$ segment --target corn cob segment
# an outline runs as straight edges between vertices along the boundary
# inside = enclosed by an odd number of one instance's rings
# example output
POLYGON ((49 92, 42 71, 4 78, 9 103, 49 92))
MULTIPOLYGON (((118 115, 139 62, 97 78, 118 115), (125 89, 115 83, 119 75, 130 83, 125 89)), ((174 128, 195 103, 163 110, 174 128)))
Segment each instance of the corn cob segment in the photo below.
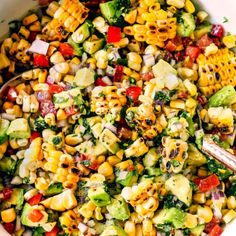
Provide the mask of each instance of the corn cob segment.
POLYGON ((231 85, 235 86, 236 84, 236 57, 235 57, 233 52, 229 51, 228 47, 223 49, 219 49, 215 54, 208 56, 206 56, 202 54, 198 57, 197 61, 199 68, 199 78, 198 83, 200 90, 204 95, 209 96, 211 95, 223 87, 227 85, 231 85))
MULTIPOLYGON (((84 6, 83 4, 76 0, 64 0, 62 4, 57 8, 57 5, 54 10, 53 8, 54 15, 53 13, 53 18, 43 29, 43 34, 47 36, 48 40, 58 40, 67 37, 69 33, 74 32, 78 26, 82 24, 85 20, 87 18, 89 9, 84 6)), ((49 7, 50 9, 50 4, 49 7)))
POLYGON ((122 107, 123 106, 125 105, 127 100, 125 94, 125 90, 123 89, 119 89, 118 90, 116 86, 108 86, 104 87, 100 86, 98 86, 93 89, 91 97, 91 111, 94 112, 99 115, 111 114, 115 116, 118 114, 122 107))

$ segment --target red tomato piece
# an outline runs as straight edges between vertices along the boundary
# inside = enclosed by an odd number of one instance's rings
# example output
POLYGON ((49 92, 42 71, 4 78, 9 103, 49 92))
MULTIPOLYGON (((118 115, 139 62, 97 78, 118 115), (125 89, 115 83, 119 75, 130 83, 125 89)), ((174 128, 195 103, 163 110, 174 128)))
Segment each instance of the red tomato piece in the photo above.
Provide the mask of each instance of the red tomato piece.
POLYGON ((9 234, 13 234, 15 230, 15 226, 14 223, 10 222, 11 223, 6 223, 4 224, 4 228, 9 234))
POLYGON ((224 33, 224 30, 222 25, 217 24, 212 26, 211 35, 212 35, 219 38, 223 37, 224 33))
POLYGON ((213 174, 207 177, 208 178, 201 179, 199 184, 198 186, 200 191, 202 192, 206 192, 211 190, 218 186, 220 183, 219 179, 218 178, 215 174, 213 174))
POLYGON ((36 209, 35 209, 29 213, 28 218, 33 222, 39 222, 43 217, 43 215, 40 210, 36 209))
POLYGON ((51 93, 50 95, 49 91, 43 90, 36 92, 36 96, 38 101, 41 102, 45 100, 51 100, 51 93))
POLYGON ((47 57, 43 55, 35 55, 34 58, 34 65, 38 67, 49 67, 49 61, 47 57))
POLYGON ((132 171, 136 168, 132 165, 129 165, 127 169, 127 171, 131 172, 132 171))
POLYGON ((40 109, 42 116, 44 116, 50 113, 56 114, 56 110, 52 101, 50 100, 43 100, 45 101, 41 101, 40 104, 40 109))
POLYGON ((98 170, 99 164, 97 161, 93 161, 89 167, 87 168, 89 168, 96 171, 98 170))
POLYGON ((179 52, 176 52, 174 55, 175 60, 178 62, 185 60, 184 59, 184 55, 183 51, 179 52))
POLYGON ((62 86, 61 86, 57 84, 51 84, 49 87, 49 93, 54 94, 59 93, 65 90, 64 89, 62 86))
POLYGON ((7 200, 10 199, 13 192, 13 189, 7 187, 2 190, 3 196, 3 200, 7 200))
POLYGON ((154 78, 154 76, 152 72, 151 71, 149 72, 143 73, 142 76, 142 80, 145 81, 149 81, 154 78))
POLYGON ((45 235, 46 236, 56 236, 57 234, 60 230, 56 225, 50 232, 46 232, 45 235))
POLYGON ((11 87, 10 87, 7 94, 7 100, 11 102, 15 102, 18 95, 18 94, 15 88, 11 87))
POLYGON ((95 86, 107 86, 109 85, 105 83, 102 79, 103 78, 97 78, 95 82, 95 86))
POLYGON ((65 109, 66 116, 69 117, 75 114, 77 111, 76 109, 72 107, 69 107, 65 109))
POLYGON ((74 55, 74 50, 72 46, 70 44, 66 43, 60 43, 59 48, 59 50, 63 56, 70 56, 74 55))
POLYGON ((205 35, 203 35, 199 40, 198 38, 197 45, 198 47, 203 50, 212 43, 213 43, 213 40, 211 38, 210 39, 206 33, 205 35))
POLYGON ((215 225, 209 234, 209 236, 219 236, 223 233, 223 229, 217 224, 218 225, 215 225))
POLYGON ((31 133, 30 142, 31 142, 35 139, 42 136, 41 135, 40 133, 36 131, 32 131, 31 133))
POLYGON ((107 43, 115 43, 120 41, 121 39, 121 28, 114 26, 109 26, 107 36, 107 43))
POLYGON ((183 46, 185 47, 191 44, 192 40, 192 39, 188 37, 185 37, 181 39, 182 41, 183 46))
POLYGON ((197 185, 199 186, 201 179, 202 178, 196 178, 192 180, 194 181, 193 182, 197 185))
POLYGON ((215 217, 213 217, 211 221, 212 222, 207 223, 205 226, 204 232, 209 233, 211 232, 214 227, 218 222, 218 219, 215 217))
POLYGON ((139 102, 138 101, 138 99, 141 93, 142 93, 142 89, 138 86, 132 86, 128 88, 127 87, 126 92, 127 96, 135 103, 139 102))
POLYGON ((115 72, 113 79, 114 82, 120 82, 122 78, 123 74, 123 69, 125 68, 121 65, 116 65, 115 72))
POLYGON ((166 45, 165 48, 167 50, 171 52, 175 51, 177 47, 177 45, 171 40, 169 40, 166 45))
POLYGON ((42 198, 42 194, 38 194, 34 196, 28 200, 28 202, 31 206, 36 205, 38 205, 40 202, 42 198))
POLYGON ((193 59, 194 60, 199 56, 200 52, 200 48, 196 46, 187 46, 186 51, 186 55, 190 57, 190 59, 193 59))

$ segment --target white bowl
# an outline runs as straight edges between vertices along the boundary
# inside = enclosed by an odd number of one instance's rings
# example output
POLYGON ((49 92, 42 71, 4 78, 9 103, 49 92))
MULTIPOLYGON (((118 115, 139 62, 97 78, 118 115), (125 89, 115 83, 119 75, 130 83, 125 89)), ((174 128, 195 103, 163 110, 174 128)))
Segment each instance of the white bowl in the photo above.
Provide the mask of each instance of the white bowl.
MULTIPOLYGON (((199 5, 204 10, 210 14, 211 21, 215 23, 222 24, 227 32, 231 33, 236 34, 236 0, 195 0, 195 3, 199 5), (224 23, 225 19, 228 19, 228 21, 224 23)), ((0 38, 4 36, 8 31, 8 22, 16 19, 23 16, 29 9, 35 7, 38 1, 32 0, 0 0, 0 38)), ((231 236, 236 235, 236 221, 228 225, 227 226, 222 236, 231 236)), ((0 235, 3 235, 2 230, 0 226, 0 235)))

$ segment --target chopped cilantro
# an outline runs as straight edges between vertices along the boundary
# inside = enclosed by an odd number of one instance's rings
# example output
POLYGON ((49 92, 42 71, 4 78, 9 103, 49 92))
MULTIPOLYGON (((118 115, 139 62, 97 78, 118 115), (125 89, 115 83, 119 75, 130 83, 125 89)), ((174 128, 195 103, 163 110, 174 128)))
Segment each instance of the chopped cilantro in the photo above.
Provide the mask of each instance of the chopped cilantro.
POLYGON ((61 143, 62 139, 61 137, 57 136, 55 137, 53 137, 52 141, 55 146, 61 143))

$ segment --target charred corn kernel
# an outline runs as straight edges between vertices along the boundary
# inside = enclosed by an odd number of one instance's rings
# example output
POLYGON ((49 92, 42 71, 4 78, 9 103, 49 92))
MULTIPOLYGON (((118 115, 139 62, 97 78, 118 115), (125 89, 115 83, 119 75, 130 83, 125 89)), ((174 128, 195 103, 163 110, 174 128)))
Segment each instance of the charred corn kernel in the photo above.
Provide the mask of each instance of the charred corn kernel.
POLYGON ((106 177, 106 180, 110 183, 111 183, 115 180, 115 176, 113 172, 112 174, 106 177))
POLYGON ((185 105, 184 101, 178 99, 176 100, 172 100, 170 103, 170 107, 172 108, 181 109, 185 109, 185 105))
POLYGON ((200 204, 204 204, 206 202, 206 198, 204 193, 195 193, 193 196, 193 200, 198 203, 200 204))
POLYGON ((38 76, 38 82, 41 83, 45 83, 46 82, 47 74, 47 70, 43 69, 45 70, 40 70, 40 72, 38 76))
POLYGON ((235 47, 236 45, 236 36, 234 35, 226 35, 228 36, 224 36, 222 40, 226 47, 230 49, 231 48, 235 47))
POLYGON ((29 25, 38 20, 38 18, 36 14, 32 14, 28 16, 23 19, 23 23, 25 26, 29 25))
POLYGON ((16 218, 16 213, 14 208, 12 208, 5 210, 1 211, 1 216, 2 220, 4 223, 8 223, 13 222, 16 218))
POLYGON ((59 6, 58 2, 54 1, 50 3, 46 11, 46 12, 49 16, 53 17, 55 13, 59 7, 59 6))
POLYGON ((6 152, 8 145, 8 141, 6 141, 0 145, 0 154, 4 154, 6 152))
POLYGON ((202 206, 204 207, 198 206, 197 213, 198 217, 202 218, 203 219, 205 223, 209 223, 212 219, 213 217, 213 213, 211 208, 207 206, 202 206))
POLYGON ((189 229, 196 227, 198 223, 197 217, 194 215, 187 213, 184 224, 186 228, 191 228, 189 229))
POLYGON ((192 204, 189 209, 189 213, 194 214, 196 214, 198 209, 198 205, 196 205, 192 204))
POLYGON ((235 211, 231 209, 231 210, 228 211, 223 217, 223 221, 227 224, 232 221, 232 220, 236 218, 236 212, 235 211))
POLYGON ((227 205, 228 209, 235 209, 236 207, 236 200, 234 196, 229 196, 227 199, 227 205))
POLYGON ((124 227, 124 229, 128 236, 136 236, 137 235, 136 232, 135 223, 131 221, 126 221, 124 227))
POLYGON ((134 24, 136 20, 137 16, 137 10, 135 9, 136 10, 132 10, 126 14, 124 18, 126 22, 128 22, 130 24, 134 24))
POLYGON ((28 38, 30 34, 30 31, 28 30, 23 26, 21 26, 19 32, 18 32, 21 37, 22 35, 25 39, 29 39, 28 38))
POLYGON ((192 14, 193 13, 195 12, 195 8, 193 3, 189 0, 186 0, 185 3, 185 7, 184 7, 187 12, 192 14))
POLYGON ((30 24, 29 30, 32 31, 37 31, 35 32, 40 31, 41 31, 42 27, 41 28, 41 23, 38 21, 34 22, 31 26, 30 24))
POLYGON ((149 197, 142 205, 143 209, 144 209, 148 212, 151 211, 155 212, 159 205, 159 201, 153 197, 149 197))
POLYGON ((113 167, 107 162, 105 162, 101 164, 98 169, 98 173, 103 175, 105 176, 109 176, 113 174, 113 167))
POLYGON ((112 166, 116 165, 117 164, 121 161, 120 158, 116 157, 118 156, 112 155, 114 156, 109 156, 107 159, 108 163, 112 166))
POLYGON ((208 18, 208 13, 207 13, 204 11, 199 11, 197 14, 198 19, 202 22, 205 20, 206 20, 207 16, 208 18))
POLYGON ((201 177, 206 177, 208 175, 208 171, 204 168, 200 168, 199 170, 198 168, 198 176, 201 177))
POLYGON ((49 180, 48 182, 45 178, 41 177, 37 177, 39 178, 36 178, 35 183, 35 188, 39 190, 43 190, 41 191, 47 190, 49 185, 49 180))

